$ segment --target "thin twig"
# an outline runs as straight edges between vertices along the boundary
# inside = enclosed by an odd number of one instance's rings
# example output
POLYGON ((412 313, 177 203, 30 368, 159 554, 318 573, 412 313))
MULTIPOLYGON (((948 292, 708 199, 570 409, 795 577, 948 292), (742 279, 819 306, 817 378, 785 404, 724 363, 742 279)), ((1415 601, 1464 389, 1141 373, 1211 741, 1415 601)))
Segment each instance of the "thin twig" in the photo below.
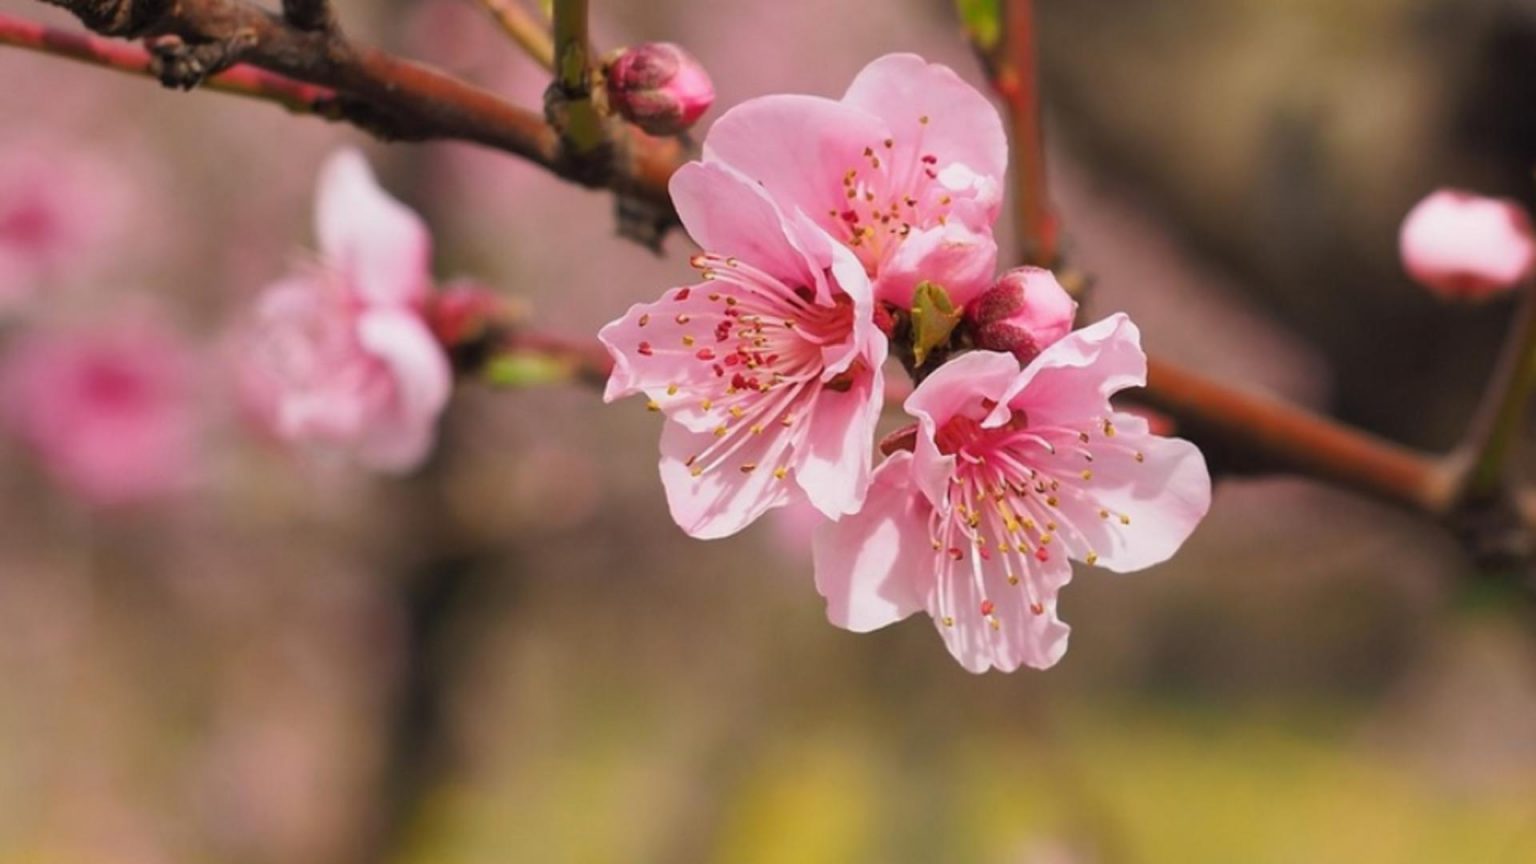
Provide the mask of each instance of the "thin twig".
POLYGON ((1536 285, 1525 284, 1520 308, 1510 327, 1497 368, 1487 384, 1478 410, 1466 436, 1450 458, 1463 472, 1459 495, 1468 499, 1486 499, 1496 494, 1506 482, 1509 461, 1524 429, 1531 393, 1536 384, 1536 285))
POLYGON ((558 95, 557 109, 553 112, 568 154, 579 160, 587 160, 600 151, 606 142, 601 118, 592 100, 592 69, 588 28, 588 5, 586 0, 555 0, 553 11, 555 53, 555 79, 551 90, 558 95))
POLYGON ((992 86, 1007 108, 1014 159, 1014 179, 1013 198, 1019 263, 1051 268, 1060 262, 1059 222, 1049 201, 1038 80, 1038 65, 1032 0, 1008 0, 1004 9, 1005 34, 1001 52, 988 63, 992 86))
POLYGON ((555 68, 555 53, 553 39, 547 24, 531 12, 517 0, 480 0, 480 4, 492 15, 501 27, 526 53, 547 70, 553 72, 555 68))
MULTIPOLYGON (((163 45, 151 67, 166 84, 188 88, 203 83, 203 76, 239 61, 296 80, 336 90, 336 116, 386 139, 458 139, 474 142, 525 158, 563 177, 590 186, 605 186, 670 211, 666 182, 684 155, 675 143, 637 140, 603 154, 609 160, 602 165, 574 164, 563 151, 558 133, 538 114, 510 103, 493 93, 433 68, 345 39, 338 31, 304 31, 246 0, 46 0, 71 11, 96 32, 111 36, 153 36, 163 45), (189 62, 177 62, 180 51, 189 62)), ((69 55, 45 45, 41 50, 69 55)))
MULTIPOLYGON (((0 43, 69 59, 137 76, 151 76, 152 57, 147 51, 136 45, 58 29, 32 21, 0 14, 0 43)), ((248 65, 237 65, 207 80, 205 86, 212 90, 278 103, 292 112, 312 114, 335 119, 336 93, 329 88, 299 82, 248 65)))

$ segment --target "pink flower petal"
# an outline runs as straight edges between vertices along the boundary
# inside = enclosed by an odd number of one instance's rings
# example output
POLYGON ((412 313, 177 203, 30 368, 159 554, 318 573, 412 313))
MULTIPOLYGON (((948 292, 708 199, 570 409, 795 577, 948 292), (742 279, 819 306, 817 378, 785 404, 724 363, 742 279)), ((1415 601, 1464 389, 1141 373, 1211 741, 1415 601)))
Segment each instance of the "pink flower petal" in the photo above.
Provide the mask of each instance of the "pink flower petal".
POLYGON ((879 376, 867 375, 845 391, 823 388, 817 396, 806 426, 806 440, 798 447, 793 476, 814 506, 830 519, 856 512, 864 502, 867 487, 870 482, 874 435, 883 407, 883 381, 879 376))
POLYGON ((991 563, 981 564, 978 578, 969 572, 941 581, 928 602, 928 610, 951 655, 968 671, 979 674, 993 668, 1008 673, 1022 666, 1045 670, 1056 664, 1066 653, 1070 628, 1056 616, 1056 594, 1072 577, 1071 565, 1064 556, 1056 556, 1034 568, 1031 577, 1031 592, 1010 583, 1001 567, 991 563))
POLYGON ((316 216, 316 228, 321 249, 328 262, 347 278, 365 303, 407 305, 422 302, 429 288, 430 235, 418 215, 388 195, 378 184, 364 156, 356 150, 344 149, 331 156, 322 169, 316 216))
POLYGON ((911 306, 916 285, 925 281, 933 282, 943 287, 957 306, 968 304, 990 287, 993 282, 998 250, 990 231, 978 232, 956 220, 932 228, 912 231, 886 263, 879 286, 879 299, 906 308, 911 306))
POLYGON ((365 463, 379 470, 400 472, 415 468, 423 461, 435 438, 435 425, 447 402, 452 388, 452 373, 446 355, 422 320, 413 314, 396 310, 376 309, 364 313, 358 321, 358 338, 363 349, 383 362, 393 382, 394 397, 391 415, 371 423, 361 443, 360 455, 365 463))
POLYGON ((799 493, 798 486, 775 474, 774 467, 781 464, 790 445, 790 436, 785 434, 743 436, 732 454, 734 464, 694 473, 695 458, 716 444, 716 436, 708 432, 693 432, 670 420, 664 425, 661 442, 660 473, 672 518, 686 533, 698 539, 716 539, 737 533, 769 510, 790 503, 799 493))
POLYGON ((786 223, 786 218, 764 193, 739 174, 721 165, 693 162, 682 166, 671 178, 669 190, 683 226, 699 246, 721 256, 737 257, 792 285, 808 285, 825 294, 822 272, 830 262, 830 242, 803 231, 793 232, 815 244, 809 251, 797 246, 786 223), (807 251, 821 253, 813 259, 807 251))
POLYGON ((1046 348, 1024 371, 1003 401, 1013 403, 1020 392, 1029 391, 1028 411, 1031 424, 1074 424, 1093 417, 1106 417, 1110 414, 1109 397, 1121 390, 1145 385, 1146 361, 1140 346, 1139 329, 1122 313, 1117 313, 1072 333, 1046 348))
POLYGON ((817 527, 814 544, 816 588, 827 601, 827 615, 832 624, 856 632, 868 632, 898 621, 923 608, 932 578, 932 551, 927 541, 928 506, 910 485, 910 453, 897 453, 881 465, 873 474, 867 505, 857 513, 817 527))
POLYGON ((890 136, 884 123, 872 115, 826 98, 797 95, 775 95, 752 99, 729 110, 711 125, 704 147, 705 162, 722 162, 763 188, 785 213, 801 212, 824 227, 836 228, 836 214, 847 207, 843 178, 847 171, 867 165, 864 150, 890 136))
MULTIPOLYGON (((1173 556, 1207 514, 1211 499, 1211 480, 1201 452, 1188 441, 1151 435, 1145 419, 1121 412, 1110 417, 1110 425, 1093 434, 1093 462, 1075 462, 1069 470, 1056 472, 1062 488, 1056 495, 1059 504, 1062 541, 1075 557, 1117 572, 1131 572, 1158 564, 1173 556), (1103 430, 1113 430, 1113 437, 1103 437, 1103 430)), ((1070 453, 1079 443, 1070 435, 1053 435, 1059 453, 1070 453)))
MULTIPOLYGON (((910 147, 914 156, 933 154, 939 165, 962 164, 975 175, 1000 180, 1007 170, 1007 141, 998 112, 986 97, 947 66, 928 62, 914 54, 890 54, 873 61, 858 74, 843 98, 845 104, 865 110, 885 121, 899 147, 910 147)), ((991 218, 995 218, 1000 196, 995 189, 991 218)))

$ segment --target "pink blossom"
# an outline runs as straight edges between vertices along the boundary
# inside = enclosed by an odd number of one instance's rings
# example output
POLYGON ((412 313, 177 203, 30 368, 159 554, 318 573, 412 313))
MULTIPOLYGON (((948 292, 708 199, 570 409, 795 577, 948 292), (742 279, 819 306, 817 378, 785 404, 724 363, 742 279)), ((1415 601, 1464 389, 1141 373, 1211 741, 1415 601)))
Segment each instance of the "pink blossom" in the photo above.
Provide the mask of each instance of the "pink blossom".
POLYGON ((860 72, 840 101, 804 95, 775 95, 749 100, 726 112, 711 128, 704 145, 704 161, 726 166, 761 185, 785 213, 800 213, 852 249, 872 280, 876 299, 905 307, 911 304, 915 286, 924 279, 942 285, 956 304, 965 304, 992 284, 997 251, 991 232, 999 209, 1008 149, 999 116, 987 99, 948 68, 907 53, 879 57, 860 72))
POLYGON ((120 177, 97 158, 83 152, 32 141, 13 144, 0 158, 0 310, 16 306, 46 283, 76 277, 102 261, 102 250, 122 215, 124 190, 120 177))
POLYGON ((816 581, 834 625, 861 632, 879 628, 925 608, 954 657, 971 672, 1051 667, 1065 653, 1069 629, 1057 616, 1057 593, 1071 578, 1070 558, 1125 573, 1159 563, 1174 553, 1208 511, 1211 484, 1201 453, 1187 441, 1151 435, 1144 420, 1112 409, 1109 399, 1117 391, 1145 383, 1145 360, 1134 324, 1118 314, 1057 341, 1024 368, 1009 354, 977 350, 946 363, 920 384, 904 405, 920 426, 914 451, 895 453, 876 470, 864 510, 818 529, 815 546, 816 581))
POLYGON ((804 498, 831 518, 856 511, 862 502, 870 473, 873 430, 882 406, 886 339, 873 325, 873 303, 866 275, 855 256, 796 213, 785 213, 754 184, 720 165, 690 163, 673 175, 671 193, 684 227, 707 252, 693 259, 703 281, 671 290, 655 303, 638 304, 599 333, 616 363, 604 397, 609 401, 643 391, 665 418, 660 469, 673 519, 689 534, 706 539, 735 533, 768 510, 804 498))
POLYGON ((5 356, 0 374, 0 406, 6 426, 37 455, 46 471, 63 487, 93 506, 110 506, 140 503, 166 496, 184 487, 190 481, 197 424, 193 406, 192 362, 187 348, 173 335, 157 327, 141 323, 107 329, 36 333, 19 340, 5 356))
POLYGON ((1049 270, 1035 267, 1020 267, 1003 274, 995 284, 967 309, 967 318, 972 322, 977 347, 1011 353, 1022 363, 1027 364, 1045 348, 1067 335, 1071 330, 1078 306, 1049 270))
POLYGON ((450 362, 425 321, 424 308, 432 287, 429 270, 430 236, 417 215, 381 190, 361 153, 346 149, 332 156, 321 171, 316 217, 321 260, 265 288, 237 342, 243 391, 253 412, 281 439, 346 453, 365 468, 399 473, 414 468, 426 457, 434 441, 436 424, 451 390, 450 362))
POLYGON ((1520 204, 1511 200, 1487 198, 1456 189, 1441 189, 1426 197, 1409 212, 1401 227, 1399 244, 1403 265, 1411 277, 1440 296, 1455 299, 1483 299, 1508 291, 1530 276, 1536 267, 1536 242, 1528 214, 1520 204))
POLYGON ((671 43, 654 42, 623 49, 607 68, 606 87, 610 105, 626 119, 653 135, 674 135, 687 130, 709 109, 715 97, 712 81, 699 61, 679 46, 671 43))

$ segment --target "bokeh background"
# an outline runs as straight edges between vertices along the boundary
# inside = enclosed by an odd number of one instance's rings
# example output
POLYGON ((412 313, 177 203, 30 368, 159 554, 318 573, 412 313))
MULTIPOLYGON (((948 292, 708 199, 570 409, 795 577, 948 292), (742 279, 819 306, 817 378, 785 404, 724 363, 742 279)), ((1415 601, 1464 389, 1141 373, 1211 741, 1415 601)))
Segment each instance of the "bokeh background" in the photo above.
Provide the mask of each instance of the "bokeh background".
MULTIPOLYGON (((610 196, 572 188, 508 157, 458 144, 376 146, 355 131, 223 95, 167 93, 144 81, 0 48, 0 213, 40 180, 70 201, 79 243, 0 312, 3 415, 27 417, 51 390, 29 347, 56 340, 148 364, 180 437, 163 458, 181 471, 173 488, 150 498, 81 487, 50 467, 46 441, 12 421, 0 459, 0 862, 658 862, 999 862, 1523 862, 1536 860, 1536 627, 1525 595, 1472 568, 1435 525, 1295 479, 1224 479, 1207 522, 1172 563, 1129 577, 1084 569, 1062 599, 1073 648, 1054 671, 973 677, 956 666, 922 618, 864 637, 830 628, 811 582, 805 525, 779 518, 728 541, 690 542, 669 522, 654 471, 655 419, 638 403, 606 406, 584 389, 460 389, 435 460, 414 477, 389 481, 284 451, 245 425, 233 399, 226 333, 257 291, 311 248, 312 183, 323 156, 342 142, 365 145, 388 186, 433 225, 439 275, 471 275, 525 300, 547 327, 577 338, 687 274, 682 236, 660 258, 615 238, 610 196)), ((1076 263, 1097 278, 1091 312, 1130 311, 1152 352, 1324 409, 1416 446, 1447 447, 1465 423, 1511 308, 1437 306, 1398 273, 1395 226, 1415 199, 1447 183, 1529 200, 1536 145, 1536 5, 1524 0, 1040 0, 1053 181, 1076 263)), ((664 38, 685 43, 713 73, 721 107, 767 92, 839 93, 863 63, 889 50, 915 50, 981 81, 946 3, 687 2, 593 3, 600 45, 664 38)), ((544 79, 471 0, 340 4, 348 30, 536 104, 544 79)), ((35 2, 0 0, 0 10, 63 22, 35 2)), ((79 430, 63 408, 53 437, 79 430)))

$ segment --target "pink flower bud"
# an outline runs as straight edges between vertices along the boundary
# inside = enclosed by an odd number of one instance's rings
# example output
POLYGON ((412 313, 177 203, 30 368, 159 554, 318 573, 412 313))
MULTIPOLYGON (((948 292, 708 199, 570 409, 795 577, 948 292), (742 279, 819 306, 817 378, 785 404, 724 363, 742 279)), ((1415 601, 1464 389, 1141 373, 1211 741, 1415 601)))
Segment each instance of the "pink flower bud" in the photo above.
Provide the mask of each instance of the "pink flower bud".
POLYGON ((644 44, 622 50, 608 67, 606 83, 611 108, 649 134, 658 135, 675 135, 688 129, 712 104, 714 97, 712 82, 700 63, 680 47, 671 43, 657 42, 644 44))
POLYGON ((1400 252, 1405 269, 1411 277, 1436 294, 1449 299, 1482 300, 1506 292, 1531 275, 1536 266, 1536 242, 1528 214, 1522 206, 1512 200, 1487 198, 1461 190, 1441 189, 1426 197, 1409 212, 1400 229, 1400 252))
POLYGON ((478 340, 507 317, 510 310, 506 299, 492 289, 467 280, 459 280, 446 285, 427 299, 425 313, 428 325, 439 342, 450 351, 459 346, 478 340))
POLYGON ((1004 273, 993 287, 982 294, 968 309, 967 316, 971 322, 977 348, 1011 353, 1025 365, 1047 347, 1068 334, 1072 328, 1077 305, 1049 270, 1033 267, 1020 267, 1004 273))

